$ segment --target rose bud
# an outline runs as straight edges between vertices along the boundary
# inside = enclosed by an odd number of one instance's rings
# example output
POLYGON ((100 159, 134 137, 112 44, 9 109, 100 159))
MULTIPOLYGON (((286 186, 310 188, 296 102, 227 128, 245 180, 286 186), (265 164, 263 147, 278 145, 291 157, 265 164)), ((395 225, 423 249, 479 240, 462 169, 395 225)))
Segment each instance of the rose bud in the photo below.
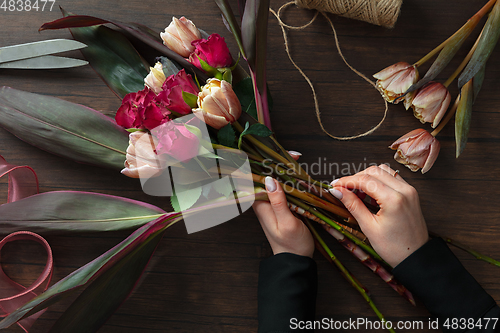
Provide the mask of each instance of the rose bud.
POLYGON ((223 68, 230 67, 233 61, 232 57, 223 37, 215 33, 210 35, 207 40, 203 39, 198 40, 193 42, 192 44, 195 48, 193 53, 189 57, 188 61, 200 69, 204 70, 203 69, 200 63, 200 59, 207 63, 210 66, 214 68, 223 68))
POLYGON ((170 49, 180 55, 186 58, 189 57, 190 53, 194 51, 195 47, 191 43, 196 40, 201 39, 201 35, 199 31, 193 23, 193 22, 183 17, 179 19, 173 17, 171 22, 169 26, 165 28, 165 32, 160 33, 160 37, 163 39, 163 43, 170 49))
POLYGON ((155 100, 156 96, 154 92, 147 87, 141 91, 127 94, 122 101, 122 104, 118 110, 115 117, 117 124, 125 128, 151 129, 170 120, 169 117, 170 112, 164 107, 157 105, 155 100))
POLYGON ((196 95, 197 95, 199 91, 198 87, 192 78, 190 74, 186 74, 185 70, 183 69, 176 74, 169 76, 164 83, 162 88, 162 92, 159 93, 155 100, 161 104, 161 105, 181 115, 185 115, 191 113, 191 107, 184 101, 182 91, 196 95))
POLYGON ((432 128, 435 128, 439 123, 445 114, 451 101, 451 96, 447 89, 443 84, 436 82, 430 82, 417 92, 412 102, 412 106, 415 117, 423 123, 428 122, 432 123, 432 128))
MULTIPOLYGON (((373 75, 373 77, 377 79, 376 85, 384 98, 389 102, 394 103, 395 100, 406 92, 408 88, 418 81, 419 76, 417 68, 405 62, 399 62, 393 65, 392 65, 373 75)), ((407 110, 411 104, 411 100, 414 94, 410 93, 405 96, 405 106, 407 110)), ((400 101, 398 100, 396 104, 400 101)))
POLYGON ((139 131, 129 134, 129 145, 126 156, 125 167, 120 173, 132 178, 150 178, 159 175, 164 168, 163 163, 159 156, 155 153, 155 148, 158 140, 148 133, 139 131))
POLYGON ((202 91, 198 95, 198 99, 197 103, 199 108, 193 109, 193 113, 200 119, 210 126, 216 129, 220 129, 229 123, 232 123, 240 117, 242 110, 241 105, 231 86, 227 81, 223 81, 216 79, 209 79, 206 85, 202 87, 202 91))
POLYGON ((421 173, 426 173, 433 165, 439 153, 440 147, 439 141, 427 131, 423 129, 417 129, 408 133, 397 140, 388 148, 395 150, 397 150, 394 159, 399 163, 407 166, 411 171, 415 172, 422 167, 421 173))
POLYGON ((146 86, 156 94, 159 94, 162 90, 163 83, 164 83, 166 79, 165 75, 163 71, 163 66, 161 62, 157 62, 154 67, 150 67, 150 73, 148 74, 144 80, 146 86))

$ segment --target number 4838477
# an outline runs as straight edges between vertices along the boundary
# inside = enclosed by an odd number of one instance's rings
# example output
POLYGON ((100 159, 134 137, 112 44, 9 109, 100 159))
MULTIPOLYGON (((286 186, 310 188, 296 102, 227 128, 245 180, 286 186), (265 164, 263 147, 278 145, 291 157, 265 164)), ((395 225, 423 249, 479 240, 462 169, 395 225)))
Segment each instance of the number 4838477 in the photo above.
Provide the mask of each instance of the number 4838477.
POLYGON ((16 11, 20 12, 25 11, 45 11, 46 9, 51 12, 56 0, 3 0, 1 5, 0 10, 4 10, 4 12, 8 11, 12 12, 16 11))

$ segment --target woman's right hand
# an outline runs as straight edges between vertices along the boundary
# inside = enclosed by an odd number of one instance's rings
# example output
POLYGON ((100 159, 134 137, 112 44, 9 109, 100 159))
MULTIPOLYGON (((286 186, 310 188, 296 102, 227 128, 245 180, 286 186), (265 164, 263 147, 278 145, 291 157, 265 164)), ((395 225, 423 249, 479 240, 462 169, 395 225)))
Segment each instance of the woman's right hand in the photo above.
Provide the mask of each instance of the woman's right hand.
POLYGON ((422 214, 417 191, 411 186, 396 172, 386 165, 371 167, 354 175, 334 180, 331 185, 335 187, 329 191, 335 196, 340 199, 358 222, 363 232, 367 236, 376 252, 389 264, 394 267, 427 242, 429 238, 425 221, 422 214), (381 209, 375 214, 371 213, 358 196, 349 189, 356 189, 361 190, 376 200, 381 209))

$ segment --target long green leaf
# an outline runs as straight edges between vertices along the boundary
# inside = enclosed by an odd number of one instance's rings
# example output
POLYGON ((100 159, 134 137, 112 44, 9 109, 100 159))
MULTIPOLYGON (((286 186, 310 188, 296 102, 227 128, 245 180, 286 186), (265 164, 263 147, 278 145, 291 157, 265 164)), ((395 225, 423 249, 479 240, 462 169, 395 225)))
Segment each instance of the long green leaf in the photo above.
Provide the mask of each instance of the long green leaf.
POLYGON ((104 323, 119 307, 132 291, 147 265, 166 229, 154 234, 123 259, 118 262, 110 269, 100 276, 86 288, 56 322, 50 331, 51 333, 58 332, 66 332, 79 333, 96 332, 104 323))
POLYGON ((214 0, 221 12, 224 18, 228 24, 231 31, 235 39, 241 53, 244 58, 247 58, 246 52, 243 44, 240 27, 227 0, 214 0))
POLYGON ((0 87, 0 126, 4 128, 22 140, 34 146, 60 156, 84 163, 120 170, 125 160, 125 152, 128 146, 128 133, 112 120, 92 109, 52 97, 39 95, 18 90, 7 87, 0 87))
POLYGON ((20 320, 45 308, 57 302, 70 294, 80 291, 88 286, 99 277, 111 269, 114 265, 130 255, 143 244, 145 244, 166 228, 178 221, 182 219, 180 213, 170 213, 150 222, 137 230, 126 239, 96 259, 67 276, 36 297, 7 316, 0 323, 0 329, 6 328, 20 320))
POLYGON ((455 117, 455 128, 456 150, 456 158, 458 158, 465 148, 467 141, 470 125, 472 109, 473 102, 474 98, 473 85, 473 81, 471 80, 464 85, 461 90, 461 95, 459 103, 457 109, 455 117))
POLYGON ((474 77, 485 65, 497 43, 500 36, 500 2, 497 1, 489 16, 482 33, 476 50, 466 67, 458 79, 458 83, 459 89, 474 77))
MULTIPOLYGON (((96 72, 116 95, 122 98, 129 93, 138 91, 144 89, 144 79, 149 72, 149 65, 139 54, 126 37, 122 34, 107 27, 101 25, 79 28, 71 28, 70 31, 75 39, 89 46, 81 50, 82 53, 96 72)), ((61 9, 65 17, 73 15, 61 9)))
POLYGON ((3 234, 26 229, 81 231, 107 231, 124 229, 141 226, 167 213, 159 208, 149 204, 125 198, 95 193, 70 191, 56 191, 34 195, 18 201, 0 206, 0 232, 3 234))

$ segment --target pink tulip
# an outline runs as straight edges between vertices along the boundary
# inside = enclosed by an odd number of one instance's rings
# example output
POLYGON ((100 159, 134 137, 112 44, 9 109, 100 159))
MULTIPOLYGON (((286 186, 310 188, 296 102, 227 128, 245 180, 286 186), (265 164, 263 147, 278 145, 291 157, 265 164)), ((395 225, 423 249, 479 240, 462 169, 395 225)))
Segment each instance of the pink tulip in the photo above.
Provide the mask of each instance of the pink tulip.
POLYGON ((411 171, 415 172, 422 167, 421 173, 426 173, 431 168, 438 156, 440 148, 440 144, 438 140, 424 129, 417 129, 408 133, 397 140, 388 148, 395 150, 397 150, 395 154, 394 159, 399 163, 407 166, 411 171))
POLYGON ((170 49, 180 55, 186 58, 189 57, 190 53, 193 52, 195 48, 191 43, 196 40, 201 39, 201 35, 199 31, 193 23, 193 22, 183 17, 179 19, 173 17, 171 22, 169 26, 165 28, 165 32, 160 33, 160 37, 163 39, 163 43, 170 49))
POLYGON ((156 153, 155 148, 157 144, 157 140, 151 134, 144 132, 139 131, 129 134, 129 145, 126 156, 125 167, 120 173, 132 178, 150 178, 159 175, 162 171, 164 169, 162 161, 156 153))
POLYGON ((182 91, 196 95, 197 95, 199 91, 198 87, 193 80, 190 74, 186 74, 185 70, 183 69, 176 74, 169 76, 165 81, 162 87, 163 91, 159 93, 156 99, 161 105, 181 115, 185 115, 191 113, 191 107, 183 100, 182 91))
POLYGON ((193 113, 200 119, 210 126, 216 129, 219 129, 235 121, 240 117, 242 110, 241 105, 231 86, 227 81, 223 81, 216 79, 209 79, 206 85, 202 87, 202 91, 198 95, 198 109, 193 109, 193 113))
POLYGON ((447 89, 443 84, 436 82, 430 82, 420 89, 418 91, 412 102, 412 108, 413 108, 415 117, 423 123, 428 122, 432 123, 432 128, 435 128, 439 123, 445 114, 451 101, 451 96, 447 89))
POLYGON ((151 129, 170 120, 169 116, 170 112, 165 108, 156 104, 156 94, 147 87, 141 91, 127 94, 122 101, 122 104, 116 113, 115 120, 117 124, 125 128, 151 129))
MULTIPOLYGON (((392 65, 373 75, 377 80, 376 84, 385 99, 389 102, 393 103, 396 99, 404 94, 408 89, 411 86, 418 81, 419 76, 417 68, 405 62, 399 62, 393 65, 392 65)), ((410 105, 413 94, 410 93, 405 96, 405 107, 408 109, 410 105)))
POLYGON ((233 61, 232 57, 226 44, 223 37, 217 34, 211 34, 207 40, 203 39, 198 40, 193 42, 192 44, 195 48, 193 52, 189 57, 189 61, 197 67, 202 69, 199 59, 200 58, 212 67, 217 68, 221 68, 230 67, 233 61))

